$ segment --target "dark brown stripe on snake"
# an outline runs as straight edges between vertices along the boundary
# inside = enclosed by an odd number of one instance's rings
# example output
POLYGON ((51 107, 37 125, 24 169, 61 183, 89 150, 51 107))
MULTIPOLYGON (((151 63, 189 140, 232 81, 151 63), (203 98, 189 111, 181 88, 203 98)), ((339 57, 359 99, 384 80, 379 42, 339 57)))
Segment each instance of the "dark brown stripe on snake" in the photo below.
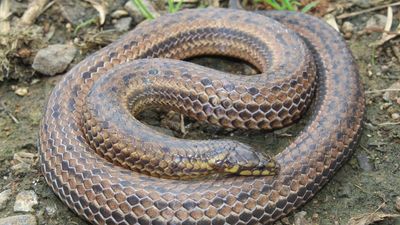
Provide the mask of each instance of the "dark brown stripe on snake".
MULTIPOLYGON (((96 80, 120 64, 135 59, 148 49, 152 48, 157 41, 163 42, 163 33, 183 32, 204 23, 207 18, 213 21, 223 21, 234 30, 234 25, 245 27, 240 21, 244 20, 254 27, 270 26, 270 21, 251 13, 219 9, 205 9, 207 10, 185 11, 150 22, 139 26, 136 30, 84 60, 70 71, 57 86, 50 97, 41 127, 40 138, 40 154, 42 169, 48 183, 61 200, 79 215, 94 224, 263 224, 270 223, 285 215, 306 202, 322 187, 351 154, 359 134, 364 110, 364 98, 357 70, 352 56, 345 43, 338 33, 323 22, 313 17, 298 13, 280 12, 265 14, 284 24, 304 38, 316 61, 318 77, 317 98, 310 122, 289 146, 274 158, 280 166, 280 170, 276 176, 234 176, 196 180, 183 180, 162 179, 130 171, 112 164, 95 153, 86 140, 81 127, 83 107, 86 103, 86 97, 96 80)), ((287 71, 298 73, 298 63, 285 58, 284 49, 278 47, 275 51, 271 49, 272 65, 284 66, 287 71), (280 61, 289 63, 284 65, 278 65, 280 61)), ((254 78, 249 77, 243 78, 243 84, 254 78)), ((250 36, 256 33, 256 28, 250 36)))

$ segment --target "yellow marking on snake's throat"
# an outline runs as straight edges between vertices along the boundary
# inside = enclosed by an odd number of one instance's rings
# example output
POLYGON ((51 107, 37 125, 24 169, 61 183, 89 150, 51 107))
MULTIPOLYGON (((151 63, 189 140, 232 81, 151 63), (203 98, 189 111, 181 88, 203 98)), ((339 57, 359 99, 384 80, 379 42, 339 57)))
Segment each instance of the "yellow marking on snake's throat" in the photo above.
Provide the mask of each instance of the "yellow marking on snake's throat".
POLYGON ((255 170, 254 172, 253 170, 253 175, 258 176, 262 173, 261 172, 260 170, 255 170))
POLYGON ((241 171, 240 174, 240 175, 247 176, 252 175, 252 172, 248 170, 243 170, 245 171, 241 171))
POLYGON ((227 168, 226 167, 225 172, 232 173, 237 173, 239 169, 239 165, 236 165, 231 168, 227 168))
POLYGON ((270 171, 266 170, 265 170, 263 171, 262 171, 261 175, 266 176, 270 175, 270 171))

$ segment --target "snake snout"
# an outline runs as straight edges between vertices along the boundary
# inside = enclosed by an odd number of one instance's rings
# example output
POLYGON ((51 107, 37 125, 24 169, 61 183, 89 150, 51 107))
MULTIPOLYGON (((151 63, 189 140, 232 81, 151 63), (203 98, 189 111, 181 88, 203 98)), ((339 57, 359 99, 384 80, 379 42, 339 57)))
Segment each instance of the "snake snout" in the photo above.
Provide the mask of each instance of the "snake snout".
POLYGON ((239 146, 232 151, 230 153, 226 158, 224 162, 224 172, 235 174, 247 176, 253 175, 257 176, 262 175, 262 176, 271 175, 275 175, 279 168, 275 161, 270 157, 264 153, 256 152, 249 149, 239 146))

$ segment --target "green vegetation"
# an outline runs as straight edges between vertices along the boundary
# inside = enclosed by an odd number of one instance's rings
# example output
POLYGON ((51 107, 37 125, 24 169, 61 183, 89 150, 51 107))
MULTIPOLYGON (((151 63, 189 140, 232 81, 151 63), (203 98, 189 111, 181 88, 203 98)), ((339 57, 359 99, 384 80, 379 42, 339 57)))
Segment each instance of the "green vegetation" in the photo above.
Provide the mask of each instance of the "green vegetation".
POLYGON ((142 0, 131 0, 135 6, 136 6, 143 16, 147 19, 154 19, 155 17, 150 11, 144 4, 142 0))
MULTIPOLYGON (((261 2, 271 6, 272 7, 276 10, 283 10, 294 11, 298 11, 301 4, 299 1, 295 0, 255 0, 256 3, 261 3, 261 2)), ((318 1, 314 1, 301 8, 303 9, 300 10, 300 11, 304 13, 308 12, 308 11, 317 6, 319 2, 318 1)))
MULTIPOLYGON (((153 15, 143 2, 142 0, 131 0, 134 5, 136 6, 143 16, 147 19, 154 19, 156 16, 153 15)), ((174 13, 182 9, 183 0, 181 0, 177 3, 174 2, 174 0, 167 0, 167 11, 170 13, 174 13)))
POLYGON ((169 0, 167 1, 168 5, 168 12, 170 13, 174 13, 180 10, 182 7, 183 0, 181 0, 177 3, 174 3, 174 0, 169 0))
POLYGON ((96 24, 98 17, 96 16, 94 17, 82 22, 83 23, 78 24, 74 30, 73 34, 74 34, 75 37, 78 34, 79 30, 85 27, 89 26, 93 24, 96 24))

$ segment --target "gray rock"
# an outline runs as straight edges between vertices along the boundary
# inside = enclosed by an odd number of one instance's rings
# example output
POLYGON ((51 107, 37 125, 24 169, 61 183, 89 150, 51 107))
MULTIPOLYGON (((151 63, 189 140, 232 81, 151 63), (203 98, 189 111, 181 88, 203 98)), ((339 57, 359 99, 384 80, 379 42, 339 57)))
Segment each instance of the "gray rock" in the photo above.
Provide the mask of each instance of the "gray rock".
POLYGON ((31 215, 15 215, 17 216, 13 216, 2 218, 0 218, 0 224, 3 225, 36 225, 37 223, 35 216, 31 215))
POLYGON ((34 59, 33 66, 32 64, 33 69, 43 74, 52 76, 59 73, 64 72, 68 66, 74 58, 77 51, 74 46, 68 45, 57 44, 55 45, 51 45, 46 48, 40 50, 37 54, 34 59))
POLYGON ((94 7, 93 7, 85 1, 77 0, 71 0, 67 1, 57 1, 56 4, 63 10, 60 10, 60 11, 62 15, 64 19, 65 18, 71 23, 74 25, 78 25, 84 21, 86 21, 92 17, 97 13, 94 7))
POLYGON ((132 18, 130 17, 124 17, 126 18, 122 18, 117 21, 115 25, 116 30, 121 32, 128 31, 130 29, 130 25, 132 21, 132 18))
POLYGON ((0 194, 0 209, 1 209, 5 208, 7 203, 11 196, 12 192, 10 189, 9 189, 2 191, 0 194))
POLYGON ((370 17, 366 23, 366 29, 373 28, 378 28, 383 29, 385 28, 386 20, 387 22, 387 17, 383 15, 377 14, 376 14, 371 17, 370 17))
POLYGON ((38 200, 37 196, 35 192, 31 190, 27 190, 29 191, 22 191, 17 194, 16 199, 14 206, 14 212, 31 212, 35 210, 32 207, 38 204, 38 200))

